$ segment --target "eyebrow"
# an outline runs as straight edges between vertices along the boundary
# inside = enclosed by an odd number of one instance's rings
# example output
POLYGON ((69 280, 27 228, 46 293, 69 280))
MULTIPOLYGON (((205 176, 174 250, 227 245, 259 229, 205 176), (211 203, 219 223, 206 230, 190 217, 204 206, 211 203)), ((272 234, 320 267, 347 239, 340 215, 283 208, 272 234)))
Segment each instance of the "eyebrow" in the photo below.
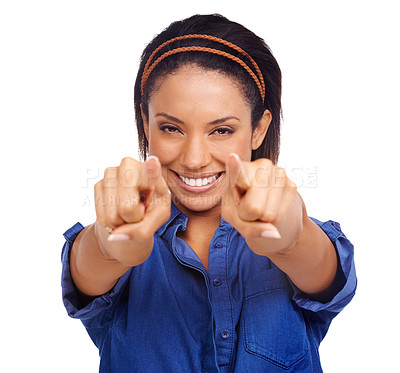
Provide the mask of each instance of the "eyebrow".
POLYGON ((240 119, 238 117, 234 116, 228 116, 226 117, 220 118, 208 123, 210 125, 212 125, 219 124, 232 119, 237 120, 239 123, 240 121, 240 119))
POLYGON ((184 124, 184 122, 177 118, 171 115, 167 114, 163 112, 159 113, 158 113, 154 116, 156 117, 160 117, 160 116, 172 121, 173 121, 180 124, 184 124))
MULTIPOLYGON (((185 123, 181 120, 173 116, 163 112, 159 113, 158 113, 154 116, 159 117, 163 117, 167 119, 175 122, 180 124, 184 124, 185 123)), ((236 120, 240 122, 240 120, 238 117, 234 116, 229 116, 221 118, 215 120, 208 123, 206 124, 211 125, 213 125, 222 123, 232 119, 236 120)))

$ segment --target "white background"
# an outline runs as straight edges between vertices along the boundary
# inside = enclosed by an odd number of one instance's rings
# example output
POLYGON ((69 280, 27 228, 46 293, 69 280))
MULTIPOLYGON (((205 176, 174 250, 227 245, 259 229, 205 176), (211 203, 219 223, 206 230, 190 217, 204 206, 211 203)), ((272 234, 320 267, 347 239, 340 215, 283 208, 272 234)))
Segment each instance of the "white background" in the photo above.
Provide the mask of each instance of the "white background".
POLYGON ((320 349, 323 368, 325 373, 393 372, 392 363, 398 355, 399 317, 397 295, 399 250, 398 235, 398 199, 399 124, 399 24, 395 1, 200 1, 196 2, 166 1, 98 1, 26 1, 11 0, 0 2, 0 20, 1 226, 1 253, 0 257, 2 345, 0 372, 98 372, 98 353, 80 322, 69 318, 62 305, 60 283, 60 254, 63 241, 62 233, 78 220, 85 225, 94 221, 93 186, 100 177, 105 167, 118 165, 122 156, 138 156, 133 108, 133 85, 140 55, 146 43, 173 21, 198 13, 220 13, 246 26, 267 40, 283 72, 283 104, 284 116, 280 164, 293 174, 307 205, 309 214, 322 220, 331 219, 339 221, 345 233, 355 245, 359 287, 353 302, 335 319, 320 349))

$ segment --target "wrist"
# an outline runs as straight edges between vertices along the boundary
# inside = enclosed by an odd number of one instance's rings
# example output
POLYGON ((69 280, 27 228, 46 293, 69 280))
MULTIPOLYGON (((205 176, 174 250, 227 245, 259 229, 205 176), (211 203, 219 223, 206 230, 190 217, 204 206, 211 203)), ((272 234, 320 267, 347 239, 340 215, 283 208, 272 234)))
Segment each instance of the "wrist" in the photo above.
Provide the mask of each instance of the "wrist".
POLYGON ((290 209, 286 215, 282 222, 277 224, 277 229, 281 232, 282 238, 281 242, 280 247, 276 252, 277 255, 286 255, 290 254, 294 249, 295 251, 296 246, 304 232, 304 228, 307 223, 308 218, 305 206, 301 197, 298 193, 290 209))
POLYGON ((103 242, 107 240, 109 234, 104 227, 100 226, 100 225, 96 219, 96 222, 93 224, 91 228, 93 229, 94 235, 96 237, 99 251, 104 260, 111 262, 117 262, 117 260, 111 256, 107 250, 103 242))

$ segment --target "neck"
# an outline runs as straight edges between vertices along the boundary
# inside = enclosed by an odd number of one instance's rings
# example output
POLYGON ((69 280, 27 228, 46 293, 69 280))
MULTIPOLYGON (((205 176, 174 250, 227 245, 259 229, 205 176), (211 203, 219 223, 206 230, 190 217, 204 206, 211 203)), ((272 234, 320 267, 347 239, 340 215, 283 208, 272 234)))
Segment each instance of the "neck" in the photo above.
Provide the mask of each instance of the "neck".
POLYGON ((221 217, 220 210, 220 206, 212 210, 199 212, 188 210, 181 205, 176 205, 180 210, 188 215, 188 220, 185 232, 181 231, 177 234, 190 245, 202 262, 207 271, 208 269, 208 258, 209 246, 216 230, 219 226, 221 217))
POLYGON ((209 232, 213 235, 220 223, 221 215, 221 206, 216 206, 212 209, 205 211, 195 211, 187 209, 186 207, 178 203, 175 205, 183 212, 188 216, 188 220, 186 230, 184 234, 190 236, 192 231, 197 232, 202 230, 205 234, 209 232))

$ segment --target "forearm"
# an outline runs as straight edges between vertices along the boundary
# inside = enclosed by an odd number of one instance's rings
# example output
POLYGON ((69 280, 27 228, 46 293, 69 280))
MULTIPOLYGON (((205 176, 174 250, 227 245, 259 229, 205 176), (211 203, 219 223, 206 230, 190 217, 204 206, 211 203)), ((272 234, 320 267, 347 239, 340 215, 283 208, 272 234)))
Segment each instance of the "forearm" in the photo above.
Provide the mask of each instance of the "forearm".
POLYGON ((323 297, 334 281, 337 268, 337 259, 335 249, 326 234, 308 218, 305 206, 296 186, 286 175, 284 170, 272 164, 270 160, 262 159, 251 162, 241 162, 239 158, 233 154, 227 160, 227 168, 230 182, 225 201, 222 205, 222 213, 226 220, 232 224, 245 239, 250 249, 257 254, 268 257, 283 271, 287 274, 296 286, 304 292, 323 297), (228 199, 235 202, 230 204, 228 199))
POLYGON ((303 226, 300 235, 290 248, 269 256, 272 261, 283 271, 287 274, 293 283, 303 292, 313 295, 321 294, 328 290, 335 277, 337 269, 337 257, 335 249, 329 238, 312 220, 308 218, 305 208, 303 203, 303 226))
POLYGON ((105 257, 100 249, 98 240, 95 234, 95 229, 94 224, 85 228, 77 237, 71 250, 70 259, 70 265, 71 275, 76 286, 84 294, 94 296, 100 295, 105 293, 113 287, 117 281, 130 267, 122 264, 114 259, 110 259, 105 257))

